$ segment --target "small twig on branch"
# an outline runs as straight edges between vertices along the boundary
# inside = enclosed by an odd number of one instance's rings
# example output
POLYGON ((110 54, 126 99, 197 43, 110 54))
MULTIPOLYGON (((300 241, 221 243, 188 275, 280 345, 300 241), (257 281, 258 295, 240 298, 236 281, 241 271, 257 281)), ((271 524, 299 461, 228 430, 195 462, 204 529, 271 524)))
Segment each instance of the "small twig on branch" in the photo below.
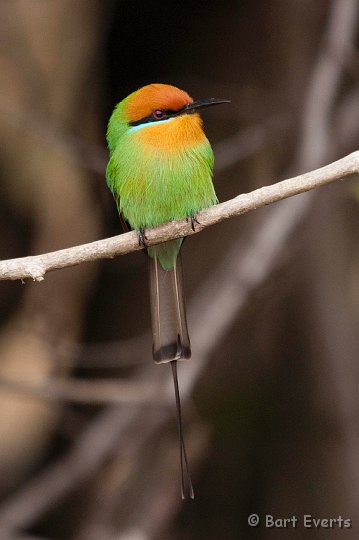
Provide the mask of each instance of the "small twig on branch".
MULTIPOLYGON (((199 224, 193 232, 190 224, 185 220, 174 221, 146 231, 147 245, 154 245, 172 239, 194 234, 208 227, 231 217, 242 215, 256 209, 267 205, 359 173, 359 150, 341 159, 319 169, 267 186, 246 194, 242 194, 230 200, 205 210, 198 214, 199 224)), ((104 258, 111 258, 141 249, 136 231, 121 235, 78 246, 40 255, 2 261, 0 263, 0 280, 32 279, 36 281, 42 281, 46 272, 104 258)))

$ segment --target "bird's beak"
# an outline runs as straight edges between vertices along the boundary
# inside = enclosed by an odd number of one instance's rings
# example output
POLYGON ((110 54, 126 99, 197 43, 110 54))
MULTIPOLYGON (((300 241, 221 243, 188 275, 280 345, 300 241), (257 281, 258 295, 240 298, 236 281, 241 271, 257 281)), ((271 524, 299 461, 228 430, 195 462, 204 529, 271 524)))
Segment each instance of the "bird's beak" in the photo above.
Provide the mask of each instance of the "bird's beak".
POLYGON ((208 98, 210 99, 207 99, 195 101, 189 104, 184 107, 183 112, 191 111, 196 109, 199 108, 204 108, 212 106, 226 103, 230 103, 230 100, 212 98, 208 98))

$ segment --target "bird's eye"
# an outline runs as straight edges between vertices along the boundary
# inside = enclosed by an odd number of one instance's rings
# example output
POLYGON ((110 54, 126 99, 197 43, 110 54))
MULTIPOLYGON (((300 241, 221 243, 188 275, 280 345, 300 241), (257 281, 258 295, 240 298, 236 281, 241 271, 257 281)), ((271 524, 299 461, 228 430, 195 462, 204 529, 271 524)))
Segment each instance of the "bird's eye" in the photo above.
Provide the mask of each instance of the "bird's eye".
POLYGON ((162 110, 155 110, 153 113, 153 117, 157 120, 164 118, 165 114, 166 113, 162 110))

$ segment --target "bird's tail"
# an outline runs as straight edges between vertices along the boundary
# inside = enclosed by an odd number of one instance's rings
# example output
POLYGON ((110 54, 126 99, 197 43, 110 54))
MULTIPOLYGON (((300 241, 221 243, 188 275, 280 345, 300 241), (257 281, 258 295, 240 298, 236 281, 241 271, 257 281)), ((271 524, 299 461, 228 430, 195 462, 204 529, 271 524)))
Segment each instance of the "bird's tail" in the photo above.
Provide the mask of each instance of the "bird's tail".
POLYGON ((186 359, 191 357, 191 352, 187 324, 183 289, 182 268, 180 254, 176 257, 173 268, 166 270, 163 268, 157 256, 150 257, 150 290, 151 312, 153 336, 153 356, 156 363, 164 363, 176 360, 186 359))
POLYGON ((188 494, 190 498, 194 498, 194 494, 189 469, 183 433, 181 406, 177 372, 177 360, 191 358, 191 352, 186 317, 182 279, 182 267, 179 253, 172 269, 165 270, 154 253, 150 258, 150 296, 153 339, 153 356, 156 363, 171 363, 175 394, 179 431, 182 498, 188 494))

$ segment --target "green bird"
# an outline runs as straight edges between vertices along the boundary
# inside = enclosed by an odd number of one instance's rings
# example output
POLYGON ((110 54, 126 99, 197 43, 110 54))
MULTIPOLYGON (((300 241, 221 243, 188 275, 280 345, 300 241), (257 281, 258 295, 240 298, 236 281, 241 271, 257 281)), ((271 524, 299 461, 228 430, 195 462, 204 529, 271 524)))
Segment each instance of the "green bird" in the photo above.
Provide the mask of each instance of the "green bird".
POLYGON ((209 99, 195 101, 184 91, 167 84, 149 84, 129 95, 116 106, 108 123, 107 136, 110 157, 106 172, 107 183, 115 199, 120 217, 126 228, 138 230, 140 240, 147 249, 150 263, 150 296, 153 339, 153 357, 156 363, 171 362, 179 424, 182 499, 186 495, 184 468, 186 472, 188 495, 194 498, 183 435, 180 400, 177 373, 177 360, 191 358, 191 353, 183 291, 180 252, 183 239, 175 239, 152 247, 145 246, 145 230, 176 219, 189 218, 194 229, 196 221, 195 216, 201 210, 217 203, 217 199, 212 180, 214 158, 211 146, 202 128, 202 121, 197 111, 201 108, 228 102, 228 100, 209 99))

